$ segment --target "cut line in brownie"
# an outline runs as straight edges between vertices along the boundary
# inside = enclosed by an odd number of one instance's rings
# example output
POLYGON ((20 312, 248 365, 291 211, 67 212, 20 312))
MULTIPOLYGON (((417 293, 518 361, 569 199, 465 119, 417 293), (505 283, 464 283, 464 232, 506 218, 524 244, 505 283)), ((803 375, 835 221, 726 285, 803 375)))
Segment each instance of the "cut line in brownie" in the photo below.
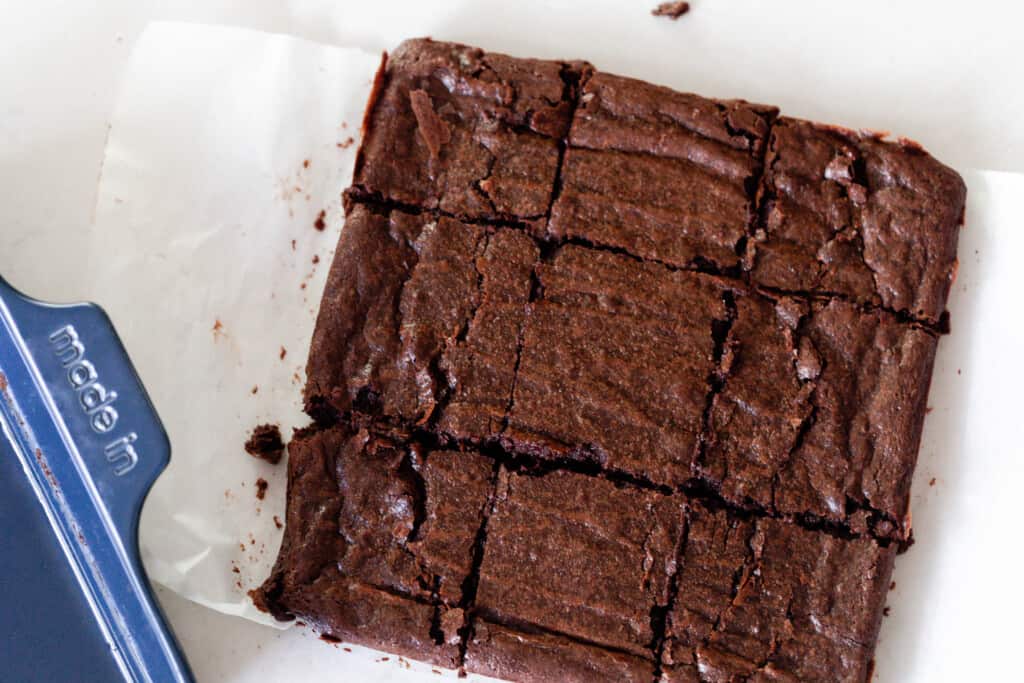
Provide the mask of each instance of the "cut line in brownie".
POLYGON ((406 41, 384 60, 367 111, 363 141, 357 156, 353 185, 359 192, 426 209, 436 209, 461 218, 527 220, 544 218, 549 210, 560 156, 558 146, 568 129, 578 81, 589 68, 586 64, 514 58, 472 47, 423 39, 406 41))

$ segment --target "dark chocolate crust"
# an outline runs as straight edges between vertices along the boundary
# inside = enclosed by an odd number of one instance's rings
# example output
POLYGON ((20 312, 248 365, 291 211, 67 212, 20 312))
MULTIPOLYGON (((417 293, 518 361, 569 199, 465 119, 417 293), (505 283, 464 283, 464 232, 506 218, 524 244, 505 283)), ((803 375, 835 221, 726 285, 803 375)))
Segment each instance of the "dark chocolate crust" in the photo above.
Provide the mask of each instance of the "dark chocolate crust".
POLYGON ((301 617, 327 634, 441 665, 519 681, 866 681, 895 554, 911 538, 909 496, 965 199, 963 181, 916 145, 778 116, 775 108, 734 100, 712 100, 597 71, 585 63, 525 60, 425 39, 405 42, 382 64, 367 111, 353 185, 346 193, 346 221, 321 303, 307 368, 306 409, 317 422, 290 444, 287 524, 278 563, 253 599, 280 618, 301 617))

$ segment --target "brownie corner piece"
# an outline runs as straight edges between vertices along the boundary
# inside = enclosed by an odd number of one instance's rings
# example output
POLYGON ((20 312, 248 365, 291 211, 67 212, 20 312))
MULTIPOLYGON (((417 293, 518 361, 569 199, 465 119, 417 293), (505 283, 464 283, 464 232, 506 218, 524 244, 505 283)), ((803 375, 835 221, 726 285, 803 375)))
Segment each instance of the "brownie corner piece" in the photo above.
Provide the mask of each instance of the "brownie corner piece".
POLYGON ((528 221, 542 217, 549 211, 559 157, 558 144, 568 129, 576 83, 586 65, 531 59, 520 59, 459 44, 416 39, 403 42, 385 62, 379 88, 371 99, 365 123, 365 137, 357 158, 353 189, 370 196, 472 218, 528 221))
POLYGON ((691 506, 686 544, 679 571, 677 600, 668 616, 661 663, 664 681, 743 680, 826 680, 847 683, 864 683, 868 677, 896 551, 895 544, 885 548, 871 539, 845 539, 771 519, 745 520, 695 504, 691 506))
POLYGON ((758 284, 793 292, 833 294, 899 311, 930 324, 939 322, 956 269, 956 248, 965 208, 966 188, 961 177, 915 144, 904 140, 886 141, 879 136, 783 117, 772 128, 761 191, 760 217, 755 233, 752 277, 758 284))
POLYGON ((548 230, 553 237, 578 239, 683 267, 708 264, 719 269, 740 267, 753 217, 754 200, 768 130, 777 110, 740 101, 717 101, 628 78, 598 72, 585 81, 574 117, 562 171, 561 191, 554 204, 548 230))
POLYGON ((362 645, 390 650, 452 668, 458 665, 458 651, 464 619, 461 607, 463 586, 471 572, 476 539, 493 486, 494 468, 492 461, 472 453, 427 450, 420 446, 398 444, 360 429, 339 426, 298 436, 289 446, 288 496, 284 537, 272 575, 253 595, 255 603, 281 620, 299 616, 321 632, 362 645))

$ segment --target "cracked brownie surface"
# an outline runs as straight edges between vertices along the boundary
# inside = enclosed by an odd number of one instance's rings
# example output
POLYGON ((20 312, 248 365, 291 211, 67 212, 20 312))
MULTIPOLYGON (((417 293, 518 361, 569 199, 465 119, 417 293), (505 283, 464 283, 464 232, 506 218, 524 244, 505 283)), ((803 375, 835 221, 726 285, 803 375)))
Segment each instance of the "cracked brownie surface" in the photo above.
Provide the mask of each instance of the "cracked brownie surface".
POLYGON ((520 681, 866 681, 896 552, 911 540, 909 496, 938 336, 942 333, 964 203, 963 181, 914 144, 783 117, 772 107, 692 95, 597 71, 587 63, 525 60, 427 39, 406 41, 382 65, 368 106, 353 185, 346 193, 346 221, 323 297, 308 361, 304 404, 315 422, 290 442, 287 525, 277 565, 253 599, 281 619, 299 616, 326 634, 448 667, 520 681))

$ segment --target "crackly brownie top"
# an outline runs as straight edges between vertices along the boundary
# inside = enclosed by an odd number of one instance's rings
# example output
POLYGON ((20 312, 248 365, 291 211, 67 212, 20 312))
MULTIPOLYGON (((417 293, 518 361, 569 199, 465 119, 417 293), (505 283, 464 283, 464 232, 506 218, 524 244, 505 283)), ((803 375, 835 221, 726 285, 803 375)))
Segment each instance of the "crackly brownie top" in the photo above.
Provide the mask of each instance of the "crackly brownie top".
POLYGON ((558 142, 568 131, 575 85, 586 65, 527 59, 518 59, 465 46, 422 39, 405 41, 388 59, 367 113, 365 136, 356 164, 353 191, 421 207, 438 209, 461 217, 528 220, 543 216, 549 209, 558 162, 558 142))
POLYGON ((675 568, 675 549, 682 518, 680 502, 660 493, 619 488, 610 482, 567 472, 553 472, 543 476, 507 475, 499 484, 489 525, 475 606, 495 619, 525 622, 581 640, 641 656, 651 657, 652 630, 651 608, 668 603, 669 579, 675 568))
POLYGON ((909 492, 936 345, 936 336, 918 327, 903 324, 893 315, 877 310, 868 312, 842 301, 807 303, 784 297, 776 300, 755 296, 738 296, 736 318, 728 334, 729 364, 712 404, 705 449, 696 470, 727 499, 738 504, 748 500, 763 508, 794 515, 808 514, 842 523, 860 531, 905 538, 909 531, 909 492))
POLYGON ((581 239, 591 243, 624 249, 638 256, 655 259, 677 266, 708 264, 721 268, 738 267, 745 252, 764 144, 775 109, 738 101, 717 101, 603 73, 596 73, 585 82, 571 129, 561 177, 561 192, 554 205, 548 230, 552 237, 581 239))
POLYGON ((366 431, 336 427, 292 440, 289 451, 289 486, 286 534, 278 566, 282 590, 288 591, 311 583, 328 569, 357 582, 423 600, 439 599, 452 606, 461 600, 462 584, 470 573, 473 545, 491 485, 493 464, 484 458, 453 451, 432 451, 373 436, 366 431))
POLYGON ((469 671, 519 680, 613 681, 866 680, 895 552, 910 536, 908 501, 934 356, 952 276, 965 195, 961 179, 914 144, 777 116, 775 108, 734 100, 714 100, 596 71, 585 63, 518 59, 456 44, 414 39, 402 44, 382 65, 369 103, 343 230, 323 298, 307 366, 306 408, 318 423, 292 443, 286 531, 279 562, 255 598, 280 616, 297 615, 335 636, 469 671))
POLYGON ((770 519, 747 520, 691 503, 685 547, 681 557, 675 606, 668 615, 663 662, 666 681, 681 682, 755 680, 862 682, 867 679, 896 547, 881 548, 869 539, 847 540, 770 519))
POLYGON ((761 217, 756 232, 756 256, 751 276, 758 284, 792 291, 840 294, 858 301, 881 305, 935 323, 941 316, 956 267, 957 228, 962 220, 966 188, 961 178, 911 142, 887 142, 872 134, 863 134, 784 117, 773 125, 762 185, 761 217))

